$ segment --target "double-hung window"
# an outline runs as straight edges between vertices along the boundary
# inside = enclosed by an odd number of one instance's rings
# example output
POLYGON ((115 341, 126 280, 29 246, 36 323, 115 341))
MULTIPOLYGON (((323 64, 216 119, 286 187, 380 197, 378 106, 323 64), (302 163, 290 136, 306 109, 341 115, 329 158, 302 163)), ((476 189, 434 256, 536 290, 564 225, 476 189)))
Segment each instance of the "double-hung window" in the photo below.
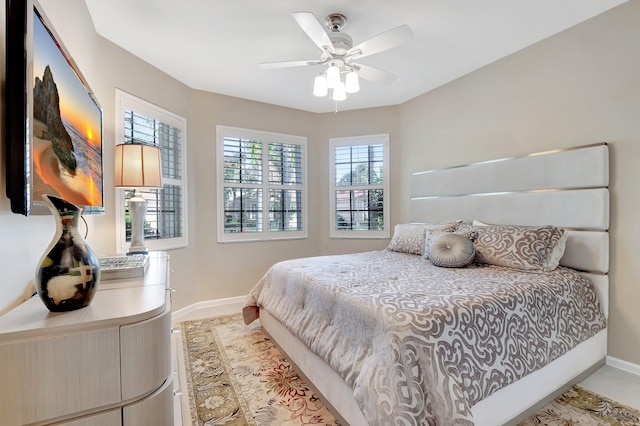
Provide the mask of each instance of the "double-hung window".
POLYGON ((388 134, 373 135, 330 139, 330 172, 331 180, 330 191, 331 225, 330 237, 335 238, 389 238, 388 216, 389 180, 388 166, 389 140, 388 134))
POLYGON ((217 146, 218 242, 271 240, 307 237, 306 166, 306 138, 302 137, 223 126, 217 126, 217 146))
MULTIPOLYGON (((116 90, 116 144, 129 143, 145 144, 159 147, 161 152, 162 174, 162 189, 140 189, 141 193, 148 203, 144 224, 144 232, 145 246, 150 250, 165 250, 187 246, 186 161, 186 122, 184 118, 117 89, 116 90)), ((134 194, 132 189, 117 189, 116 198, 117 218, 116 223, 117 241, 117 250, 121 253, 128 250, 131 233, 128 211, 128 200, 134 194)))

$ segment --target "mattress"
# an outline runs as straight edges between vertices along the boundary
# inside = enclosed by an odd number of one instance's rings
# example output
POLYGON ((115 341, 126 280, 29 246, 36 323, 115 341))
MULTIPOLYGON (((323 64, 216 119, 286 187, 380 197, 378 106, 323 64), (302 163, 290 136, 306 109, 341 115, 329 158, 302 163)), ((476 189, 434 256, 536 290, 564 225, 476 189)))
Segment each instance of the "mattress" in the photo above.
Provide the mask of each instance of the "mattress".
POLYGON ((527 272, 487 265, 476 265, 461 269, 438 268, 420 256, 386 251, 319 257, 286 261, 274 265, 257 284, 248 297, 244 311, 246 322, 252 322, 263 308, 334 369, 353 390, 355 398, 369 424, 472 424, 471 406, 503 387, 544 366, 605 327, 605 319, 590 281, 575 271, 562 267, 550 272, 527 272))

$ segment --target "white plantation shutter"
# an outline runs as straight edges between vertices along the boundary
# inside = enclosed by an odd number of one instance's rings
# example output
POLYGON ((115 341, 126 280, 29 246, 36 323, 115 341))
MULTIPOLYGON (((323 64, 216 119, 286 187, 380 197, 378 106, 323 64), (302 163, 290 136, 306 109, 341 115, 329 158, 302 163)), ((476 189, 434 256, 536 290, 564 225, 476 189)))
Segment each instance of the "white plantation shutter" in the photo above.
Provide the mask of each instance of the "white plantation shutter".
POLYGON ((267 240, 297 238, 306 238, 306 169, 306 138, 223 126, 217 126, 218 197, 218 242, 267 240))
POLYGON ((389 238, 388 213, 388 134, 366 136, 330 139, 331 177, 331 188, 330 199, 332 216, 331 221, 331 238, 389 238))
MULTIPOLYGON (((116 89, 119 124, 118 134, 122 139, 120 143, 140 143, 159 147, 161 151, 162 171, 162 189, 140 189, 141 193, 148 203, 144 226, 145 245, 151 250, 163 250, 187 246, 186 209, 186 119, 116 89)), ((128 200, 133 194, 133 189, 119 190, 118 210, 122 212, 122 220, 118 220, 118 252, 126 251, 130 240, 130 228, 128 224, 128 200)))

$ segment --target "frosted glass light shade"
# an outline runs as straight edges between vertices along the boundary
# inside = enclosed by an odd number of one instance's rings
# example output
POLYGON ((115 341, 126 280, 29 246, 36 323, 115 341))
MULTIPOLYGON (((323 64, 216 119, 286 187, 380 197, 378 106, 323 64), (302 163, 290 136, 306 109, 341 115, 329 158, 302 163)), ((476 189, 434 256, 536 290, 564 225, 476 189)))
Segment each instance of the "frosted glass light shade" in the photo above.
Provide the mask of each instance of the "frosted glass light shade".
POLYGON ((344 83, 340 82, 333 90, 333 100, 336 101, 342 101, 346 99, 347 98, 344 83))
POLYGON ((326 76, 327 84, 328 88, 335 88, 340 82, 340 71, 338 67, 336 66, 330 66, 327 70, 327 78, 326 76))
POLYGON ((359 91, 360 90, 359 81, 358 75, 356 71, 351 71, 347 73, 345 83, 345 89, 347 93, 355 93, 359 91))
POLYGON ((160 151, 158 147, 141 144, 120 144, 115 147, 115 160, 114 183, 114 187, 139 188, 157 188, 162 187, 161 160, 160 151))
POLYGON ((325 76, 319 75, 320 76, 316 76, 314 82, 313 95, 319 97, 323 97, 327 95, 328 93, 327 80, 325 76))

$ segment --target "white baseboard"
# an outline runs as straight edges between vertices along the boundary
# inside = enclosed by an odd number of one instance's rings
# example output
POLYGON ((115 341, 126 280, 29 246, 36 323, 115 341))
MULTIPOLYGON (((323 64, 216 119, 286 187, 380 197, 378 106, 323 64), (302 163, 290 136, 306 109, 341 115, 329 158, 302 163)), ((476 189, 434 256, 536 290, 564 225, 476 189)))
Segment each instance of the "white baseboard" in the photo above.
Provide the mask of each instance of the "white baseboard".
POLYGON ((241 312, 243 306, 247 296, 239 296, 237 297, 211 300, 198 302, 172 312, 172 322, 179 322, 191 319, 201 318, 218 315, 224 315, 241 312))
POLYGON ((636 364, 616 358, 615 357, 607 356, 606 359, 606 364, 618 369, 622 370, 626 372, 640 376, 640 365, 636 364))

